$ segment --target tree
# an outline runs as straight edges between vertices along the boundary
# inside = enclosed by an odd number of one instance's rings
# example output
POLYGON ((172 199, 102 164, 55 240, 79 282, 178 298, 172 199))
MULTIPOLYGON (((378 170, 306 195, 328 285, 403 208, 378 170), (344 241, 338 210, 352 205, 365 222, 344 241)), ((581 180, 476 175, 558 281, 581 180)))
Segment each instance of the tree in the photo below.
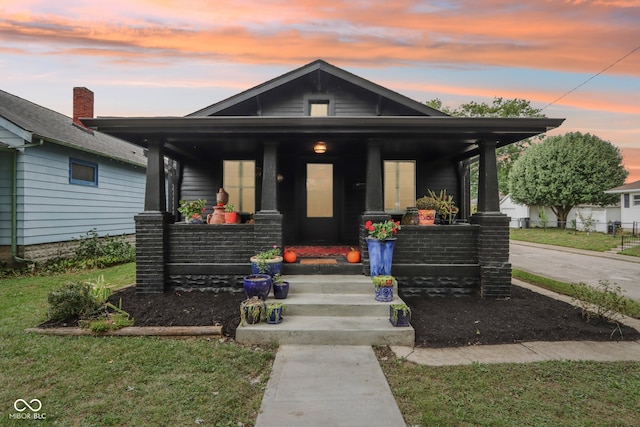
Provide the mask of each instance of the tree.
POLYGON ((628 174, 622 163, 622 156, 618 147, 593 135, 574 132, 548 138, 541 143, 532 145, 514 164, 510 175, 509 184, 511 195, 514 201, 529 205, 549 206, 558 218, 559 226, 565 229, 568 214, 572 207, 581 204, 589 204, 602 206, 615 203, 619 196, 614 194, 605 194, 604 191, 623 184, 628 174))
MULTIPOLYGON (((427 105, 453 116, 470 117, 497 117, 506 118, 529 117, 545 117, 540 111, 540 109, 533 108, 527 100, 515 98, 515 99, 506 100, 501 97, 495 97, 491 104, 484 103, 478 103, 474 101, 461 105, 458 109, 453 109, 442 105, 442 101, 437 98, 427 102, 427 105)), ((509 183, 508 179, 513 164, 531 143, 530 139, 526 139, 500 148, 496 151, 497 159, 499 192, 507 194, 509 190, 509 183)), ((471 192, 473 197, 477 197, 477 163, 473 163, 471 173, 471 192)))

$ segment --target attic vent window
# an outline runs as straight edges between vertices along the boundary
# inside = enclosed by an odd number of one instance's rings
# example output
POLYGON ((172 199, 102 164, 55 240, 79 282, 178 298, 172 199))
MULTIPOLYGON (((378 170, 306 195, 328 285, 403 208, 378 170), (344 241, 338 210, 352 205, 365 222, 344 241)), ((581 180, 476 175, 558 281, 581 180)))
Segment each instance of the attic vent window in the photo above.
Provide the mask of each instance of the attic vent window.
POLYGON ((309 116, 316 117, 322 117, 329 116, 329 100, 325 101, 310 101, 309 106, 309 116))

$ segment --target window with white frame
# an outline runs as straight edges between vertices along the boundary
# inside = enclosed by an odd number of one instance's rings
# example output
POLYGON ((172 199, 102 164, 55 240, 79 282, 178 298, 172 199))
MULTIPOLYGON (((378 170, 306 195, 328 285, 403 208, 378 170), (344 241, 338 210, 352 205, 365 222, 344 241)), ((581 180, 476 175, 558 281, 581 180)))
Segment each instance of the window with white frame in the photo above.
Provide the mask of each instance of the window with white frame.
POLYGON ((77 159, 69 158, 69 183, 71 184, 91 186, 98 186, 98 164, 77 159))
POLYGON ((633 196, 633 206, 640 206, 640 195, 637 194, 633 196))
POLYGON ((255 162, 252 160, 225 160, 223 163, 223 185, 226 191, 229 195, 229 204, 233 204, 237 212, 255 212, 255 162))
POLYGON ((415 161, 395 160, 386 160, 384 163, 384 203, 385 211, 392 212, 402 212, 408 207, 415 205, 416 190, 415 175, 415 161))

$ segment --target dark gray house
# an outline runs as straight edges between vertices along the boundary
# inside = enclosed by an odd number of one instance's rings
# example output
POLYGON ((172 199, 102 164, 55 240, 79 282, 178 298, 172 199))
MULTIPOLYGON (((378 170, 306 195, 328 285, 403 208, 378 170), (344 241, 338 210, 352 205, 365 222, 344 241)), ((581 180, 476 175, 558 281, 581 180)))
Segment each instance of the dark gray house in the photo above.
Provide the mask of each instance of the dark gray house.
MULTIPOLYGON (((444 190, 453 195, 467 224, 435 227, 405 226, 398 235, 393 271, 400 284, 401 292, 456 295, 480 290, 485 297, 504 297, 510 295, 511 271, 508 250, 508 218, 499 212, 495 149, 560 126, 562 119, 534 118, 501 119, 452 117, 323 61, 316 61, 184 117, 120 118, 96 118, 82 121, 88 126, 126 140, 148 150, 147 182, 144 212, 137 216, 137 287, 139 292, 161 292, 176 285, 209 288, 240 286, 242 276, 247 275, 250 255, 270 246, 347 244, 360 247, 364 260, 353 273, 366 274, 368 263, 363 223, 367 221, 398 217, 429 189, 444 190), (175 211, 167 212, 164 169, 164 156, 177 161, 176 175, 169 178, 175 185, 175 199, 206 198, 212 205, 219 187, 224 187, 245 218, 253 213, 253 222, 234 225, 188 225, 179 221, 175 211), (480 168, 478 213, 470 215, 468 161, 479 155, 480 168)), ((303 266, 287 265, 284 273, 298 271, 303 266)))

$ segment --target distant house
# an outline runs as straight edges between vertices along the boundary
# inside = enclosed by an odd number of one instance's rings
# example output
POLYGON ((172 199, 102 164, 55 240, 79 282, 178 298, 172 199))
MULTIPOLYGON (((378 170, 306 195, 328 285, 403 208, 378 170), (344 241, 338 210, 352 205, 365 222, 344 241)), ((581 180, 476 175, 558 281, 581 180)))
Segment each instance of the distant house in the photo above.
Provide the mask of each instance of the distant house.
MULTIPOLYGON (((567 218, 567 227, 573 228, 575 220, 575 226, 580 230, 584 229, 584 220, 593 220, 593 231, 606 233, 611 231, 609 225, 621 220, 621 213, 620 206, 606 206, 606 207, 587 205, 580 205, 571 209, 567 218)), ((516 228, 543 227, 544 225, 540 216, 540 211, 541 207, 524 205, 514 202, 510 195, 501 198, 500 203, 500 212, 510 217, 509 227, 516 228)), ((557 218, 550 207, 545 207, 546 227, 558 227, 558 222, 557 218)))
POLYGON ((605 193, 614 194, 620 194, 621 217, 620 219, 623 228, 637 230, 638 225, 640 222, 640 181, 636 181, 631 183, 627 184, 605 191, 605 193))
POLYGON ((369 260, 364 223, 399 218, 427 189, 446 190, 460 208, 459 218, 469 221, 465 225, 403 226, 397 237, 392 268, 404 295, 458 295, 479 292, 486 298, 505 298, 510 295, 511 279, 507 217, 499 213, 496 161, 496 149, 556 128, 564 119, 453 117, 319 59, 231 97, 198 110, 186 117, 102 118, 83 120, 84 124, 148 149, 147 185, 144 212, 136 216, 136 290, 140 293, 158 293, 177 288, 216 289, 241 286, 252 255, 273 246, 310 245, 346 245, 360 248, 363 263, 351 265, 322 265, 286 264, 284 274, 368 274, 369 260), (229 200, 243 215, 242 224, 186 224, 166 201, 164 163, 165 156, 176 163, 176 194, 168 200, 201 198, 213 201, 220 186, 229 193, 229 200), (469 200, 469 160, 478 155, 479 181, 478 213, 471 215, 469 200))
POLYGON ((135 234, 134 215, 143 210, 145 189, 146 161, 143 149, 111 136, 85 128, 80 122, 79 117, 93 117, 93 92, 85 88, 74 88, 74 119, 0 90, 0 263, 10 264, 26 260, 41 261, 69 249, 69 242, 95 228, 99 235, 135 234))

